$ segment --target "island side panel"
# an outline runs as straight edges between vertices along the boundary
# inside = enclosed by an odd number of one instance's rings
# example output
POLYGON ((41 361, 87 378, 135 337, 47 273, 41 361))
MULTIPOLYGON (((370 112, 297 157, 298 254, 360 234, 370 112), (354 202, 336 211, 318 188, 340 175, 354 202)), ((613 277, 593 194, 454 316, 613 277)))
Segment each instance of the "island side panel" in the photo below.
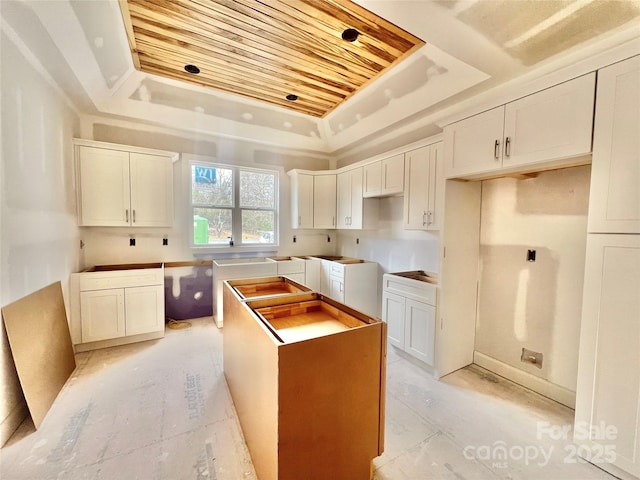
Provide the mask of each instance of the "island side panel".
POLYGON ((327 480, 368 480, 371 474, 371 462, 379 453, 384 417, 380 409, 384 407, 384 382, 382 377, 384 357, 382 348, 383 324, 375 323, 335 334, 280 346, 279 459, 279 480, 327 480))
POLYGON ((278 480, 278 424, 278 348, 266 330, 228 286, 224 285, 223 290, 224 322, 223 341, 223 363, 224 373, 256 472, 260 480, 278 480))

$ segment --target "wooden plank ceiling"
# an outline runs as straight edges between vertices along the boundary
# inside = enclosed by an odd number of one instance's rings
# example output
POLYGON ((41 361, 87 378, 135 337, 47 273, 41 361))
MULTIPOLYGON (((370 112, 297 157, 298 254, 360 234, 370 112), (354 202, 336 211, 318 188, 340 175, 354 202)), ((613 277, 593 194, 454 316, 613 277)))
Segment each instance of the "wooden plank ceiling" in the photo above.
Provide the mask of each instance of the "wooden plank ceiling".
POLYGON ((423 45, 423 41, 354 3, 348 0, 119 0, 135 66, 141 71, 196 84, 266 102, 317 117, 323 117, 372 80, 423 45), (360 35, 352 42, 342 40, 343 31, 354 28, 360 35), (185 72, 185 65, 194 65, 200 70, 197 74, 185 72), (295 95, 297 100, 286 100, 289 95, 295 95))

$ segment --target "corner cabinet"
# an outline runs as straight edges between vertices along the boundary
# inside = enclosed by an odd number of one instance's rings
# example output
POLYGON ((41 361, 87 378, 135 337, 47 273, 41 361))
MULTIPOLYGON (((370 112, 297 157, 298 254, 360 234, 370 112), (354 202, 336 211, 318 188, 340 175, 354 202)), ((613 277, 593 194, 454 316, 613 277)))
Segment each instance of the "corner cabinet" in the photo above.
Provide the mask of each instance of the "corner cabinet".
POLYGON ((444 195, 443 145, 441 141, 406 153, 404 164, 405 169, 404 204, 403 228, 411 230, 440 230, 444 195))
POLYGON ((577 164, 578 160, 571 162, 565 161, 591 153, 591 144, 595 87, 595 73, 591 73, 513 101, 504 105, 446 126, 444 130, 445 154, 445 169, 447 179, 515 171, 531 165, 545 164, 559 166, 564 160, 566 165, 577 164))
POLYGON ((173 225, 173 161, 178 155, 174 153, 78 139, 74 139, 75 162, 78 198, 78 221, 81 226, 165 227, 173 225))

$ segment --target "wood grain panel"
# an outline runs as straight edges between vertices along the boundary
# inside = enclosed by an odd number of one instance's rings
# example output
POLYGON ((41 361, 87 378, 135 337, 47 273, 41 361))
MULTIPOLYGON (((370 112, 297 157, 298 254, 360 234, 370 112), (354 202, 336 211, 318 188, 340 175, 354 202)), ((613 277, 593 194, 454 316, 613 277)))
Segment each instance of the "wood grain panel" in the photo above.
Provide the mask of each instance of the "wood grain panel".
POLYGON ((317 117, 323 117, 371 81, 423 45, 423 41, 349 0, 119 0, 134 64, 141 71, 259 100, 317 117), (361 35, 352 43, 342 40, 342 31, 354 27, 361 35), (186 64, 196 65, 200 70, 199 74, 189 74, 183 69, 186 64), (285 100, 288 94, 298 95, 297 101, 285 100))

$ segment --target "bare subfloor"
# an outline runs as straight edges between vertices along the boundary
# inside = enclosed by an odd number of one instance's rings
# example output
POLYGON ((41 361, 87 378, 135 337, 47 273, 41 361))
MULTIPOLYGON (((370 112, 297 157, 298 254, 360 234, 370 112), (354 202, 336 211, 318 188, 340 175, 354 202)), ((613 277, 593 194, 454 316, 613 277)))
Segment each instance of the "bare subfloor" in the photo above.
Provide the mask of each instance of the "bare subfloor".
MULTIPOLYGON (((193 327, 186 330, 168 330, 165 339, 78 354, 78 369, 63 389, 39 430, 35 431, 31 421, 26 421, 0 452, 0 479, 5 480, 83 479, 124 480, 239 480, 256 478, 225 382, 222 370, 222 337, 210 318, 193 320, 193 327)), ((432 379, 420 368, 389 347, 387 376, 387 413, 385 453, 374 461, 376 480, 477 479, 510 479, 581 480, 614 478, 595 467, 577 460, 570 433, 565 440, 560 432, 573 423, 573 411, 477 367, 468 367, 446 377, 439 382, 432 379)))

